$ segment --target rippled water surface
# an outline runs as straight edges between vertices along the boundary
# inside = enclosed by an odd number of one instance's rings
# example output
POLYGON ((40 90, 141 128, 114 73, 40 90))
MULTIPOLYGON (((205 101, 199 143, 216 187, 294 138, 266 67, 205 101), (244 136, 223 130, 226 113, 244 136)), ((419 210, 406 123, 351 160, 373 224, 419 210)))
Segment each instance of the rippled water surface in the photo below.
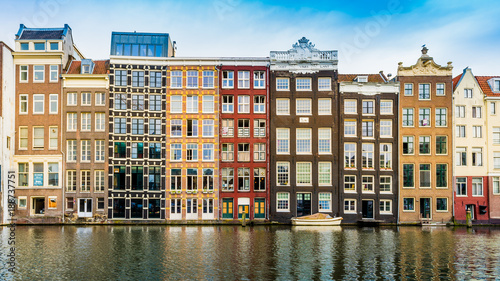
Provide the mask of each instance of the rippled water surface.
POLYGON ((178 279, 241 280, 411 280, 447 279, 452 280, 486 279, 500 280, 500 228, 481 228, 473 230, 462 228, 423 228, 417 227, 375 228, 260 226, 243 228, 238 226, 54 226, 18 226, 15 231, 16 243, 16 274, 12 275, 7 269, 7 261, 9 229, 0 227, 0 280, 174 280, 178 279))

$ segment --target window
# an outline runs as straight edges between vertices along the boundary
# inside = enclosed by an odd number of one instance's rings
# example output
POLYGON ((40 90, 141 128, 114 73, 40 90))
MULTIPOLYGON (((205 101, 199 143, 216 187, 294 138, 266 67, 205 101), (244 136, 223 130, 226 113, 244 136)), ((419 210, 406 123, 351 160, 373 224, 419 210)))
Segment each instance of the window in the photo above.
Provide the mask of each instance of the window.
POLYGON ((143 135, 144 133, 144 119, 140 118, 133 118, 132 121, 132 134, 135 135, 143 135))
POLYGON ((57 42, 50 42, 50 50, 59 50, 59 43, 57 42))
POLYGON ((297 128, 296 133, 296 153, 299 154, 310 154, 311 152, 311 142, 312 136, 311 129, 303 129, 297 128))
POLYGON ((76 176, 76 170, 67 170, 67 191, 69 192, 76 191, 76 181, 77 177, 76 176))
POLYGON ((198 88, 198 71, 194 71, 190 70, 192 71, 187 71, 187 88, 198 88))
POLYGON ((203 169, 203 170, 202 189, 204 190, 213 191, 214 189, 214 178, 213 174, 214 170, 209 168, 210 169, 203 169))
POLYGON ((392 137, 392 121, 390 120, 381 120, 380 123, 380 137, 383 138, 392 137))
POLYGON ((254 137, 265 137, 266 135, 265 119, 254 119, 254 137))
POLYGON ((221 146, 221 161, 234 161, 234 144, 230 143, 223 143, 221 146))
POLYGON ((374 192, 374 177, 372 176, 362 176, 362 192, 374 192))
POLYGON ((463 177, 457 177, 456 180, 456 192, 457 196, 467 196, 467 178, 463 177))
POLYGON ((296 99, 296 114, 299 115, 309 115, 312 113, 311 106, 311 99, 296 99))
POLYGON ((198 161, 198 144, 196 143, 189 143, 187 144, 186 145, 186 154, 187 152, 186 159, 188 161, 198 161))
POLYGON ((162 102, 161 95, 149 95, 149 110, 152 111, 161 111, 162 109, 162 102))
POLYGON ((431 186, 431 165, 429 164, 420 164, 420 187, 423 188, 430 188, 431 186))
POLYGON ((59 167, 58 163, 48 163, 48 185, 51 186, 58 186, 59 184, 59 167))
POLYGON ((436 198, 436 205, 437 203, 436 211, 441 212, 439 211, 444 212, 448 211, 447 202, 447 198, 436 198))
POLYGON ((472 89, 464 89, 464 98, 472 98, 472 89))
POLYGON ((464 138, 466 137, 465 126, 466 125, 457 125, 456 128, 456 137, 459 138, 464 138))
POLYGON ((494 102, 490 102, 490 113, 491 115, 495 115, 496 113, 496 103, 494 102))
POLYGON ((132 97, 132 110, 138 110, 143 111, 144 109, 144 95, 138 94, 133 94, 132 97))
POLYGON ((354 143, 345 143, 344 146, 344 167, 347 168, 356 168, 356 144, 354 143))
POLYGON ((238 168, 238 190, 241 191, 249 191, 250 189, 250 168, 238 168))
POLYGON ((472 126, 473 132, 473 137, 476 138, 482 138, 482 126, 472 126))
POLYGON ((266 187, 266 168, 254 168, 254 191, 265 191, 266 187))
POLYGON ((232 71, 223 71, 222 74, 222 88, 233 88, 234 86, 234 72, 232 71))
POLYGON ((221 168, 222 182, 222 191, 233 191, 234 189, 234 169, 232 168, 221 168))
POLYGON ((131 155, 132 159, 143 159, 144 155, 143 154, 144 148, 144 144, 141 142, 133 142, 132 145, 132 151, 131 155))
POLYGON ((105 158, 105 141, 103 140, 96 140, 95 143, 95 161, 98 162, 104 162, 105 158))
POLYGON ((182 188, 182 173, 181 169, 171 169, 170 172, 170 180, 171 184, 170 189, 172 191, 176 191, 180 192, 182 188))
POLYGON ((131 189, 134 190, 143 190, 143 174, 144 176, 143 170, 143 166, 132 166, 131 169, 131 189))
POLYGON ((414 152, 414 137, 412 136, 403 136, 403 154, 413 154, 414 152))
POLYGON ((356 213, 356 200, 354 199, 345 199, 344 202, 344 213, 356 213))
POLYGON ((81 130, 84 131, 91 131, 91 113, 81 113, 81 130))
POLYGON ((202 71, 203 81, 203 88, 214 88, 214 71, 212 70, 204 70, 206 71, 202 71))
POLYGON ((88 170, 82 170, 81 173, 81 177, 80 179, 81 183, 81 187, 80 191, 83 192, 90 192, 91 178, 90 171, 88 170))
POLYGON ((362 103, 362 111, 363 115, 368 114, 374 114, 374 101, 367 101, 363 100, 362 103))
POLYGON ((457 147, 456 150, 456 166, 466 166, 467 164, 467 157, 466 148, 464 147, 457 147))
POLYGON ((29 43, 20 43, 21 50, 29 50, 29 43))
POLYGON ((33 148, 44 148, 44 127, 33 127, 33 148))
POLYGON ((392 167, 392 145, 390 144, 380 144, 380 169, 391 169, 392 167))
POLYGON ((234 97, 229 95, 223 95, 222 98, 222 113, 233 113, 234 109, 234 97))
POLYGON ((374 168, 373 164, 374 152, 374 144, 370 143, 363 143, 362 146, 362 168, 365 169, 372 169, 374 168))
POLYGON ((68 93, 67 96, 67 105, 69 106, 73 106, 77 105, 77 93, 68 93))
POLYGON ((248 71, 238 71, 238 88, 246 88, 244 89, 250 88, 250 72, 248 71))
POLYGON ((380 208, 380 214, 392 214, 391 208, 392 202, 392 200, 380 200, 379 206, 380 208))
POLYGON ((246 143, 239 143, 238 146, 238 161, 241 162, 249 162, 250 160, 250 145, 246 143))
POLYGON ((28 112, 28 95, 20 95, 20 108, 19 110, 20 114, 27 114, 28 112))
POLYGON ((493 144, 500 144, 500 127, 493 127, 493 144))
POLYGON ((278 192, 276 193, 277 201, 277 212, 289 212, 289 193, 285 192, 278 192))
MULTIPOLYGON (((182 113, 182 96, 178 95, 172 95, 170 101, 170 112, 173 113, 182 113)), ((190 98, 192 98, 191 96, 190 98)))
POLYGON ((95 113, 95 118, 96 122, 95 127, 95 131, 105 131, 105 113, 95 113))
POLYGON ((403 164, 403 187, 409 187, 413 188, 414 186, 414 164, 403 164))
POLYGON ((392 183, 392 176, 380 176, 380 182, 379 189, 380 187, 380 192, 391 192, 392 188, 391 189, 392 183))
POLYGON ((28 66, 26 65, 21 65, 20 68, 20 82, 28 82, 28 66))
POLYGON ((448 186, 447 183, 447 164, 436 164, 436 187, 439 188, 445 188, 448 186))
POLYGON ((288 162, 278 162, 276 163, 277 169, 277 185, 280 186, 288 186, 289 184, 289 171, 290 163, 288 162))
POLYGON ((90 162, 91 158, 91 147, 90 140, 82 140, 81 143, 81 161, 84 162, 90 162))
POLYGON ((311 78, 296 78, 296 90, 298 91, 302 91, 311 90, 311 78))
POLYGON ((328 78, 318 78, 318 90, 321 91, 330 91, 331 89, 331 78, 327 77, 328 78))
POLYGON ((430 84, 419 84, 419 99, 422 100, 429 100, 430 98, 430 84))
POLYGON ((45 43, 34 43, 34 50, 45 50, 45 43))
POLYGON ((296 180, 297 185, 311 185, 312 183, 312 172, 311 167, 312 169, 312 163, 308 162, 297 162, 296 165, 296 180))
POLYGON ((317 210, 320 212, 331 212, 332 209, 331 204, 331 193, 321 192, 323 193, 319 193, 318 198, 319 209, 317 210))
POLYGON ((500 193, 500 177, 492 177, 493 185, 493 194, 495 195, 499 195, 500 193))
POLYGON ((354 121, 349 120, 345 120, 344 123, 344 136, 347 137, 355 137, 356 135, 356 121, 352 120, 354 121))
POLYGON ((29 164, 27 163, 18 163, 18 172, 19 182, 19 186, 28 186, 29 172, 29 164))
POLYGON ((444 96, 445 94, 445 84, 443 83, 437 83, 436 86, 436 95, 439 96, 444 96))
POLYGON ((44 112, 44 97, 46 97, 42 94, 37 94, 33 95, 33 114, 43 114, 44 112))
POLYGON ((49 127, 49 149, 57 149, 58 145, 58 127, 49 127))
POLYGON ((500 80, 494 80, 493 83, 494 83, 493 88, 494 91, 496 92, 500 91, 500 80))
POLYGON ((483 178, 472 178, 472 196, 483 196, 483 178))
POLYGON ((254 88, 258 89, 262 89, 265 88, 265 71, 254 71, 254 88))
POLYGON ((276 131, 276 136, 277 142, 276 140, 277 148, 277 154, 288 154, 289 152, 289 129, 287 128, 277 128, 276 131))
POLYGON ((124 166, 115 166, 113 170, 113 189, 118 190, 125 190, 126 183, 125 178, 126 180, 126 167, 124 166))
POLYGON ((67 140, 67 161, 70 162, 75 162, 77 159, 77 145, 76 140, 67 140))
POLYGON ((238 113, 250 113, 250 96, 246 96, 238 96, 238 113))
POLYGON ((127 86, 127 71, 125 70, 119 70, 115 71, 115 86, 127 86))
POLYGON ((447 154, 447 137, 445 136, 436 136, 436 154, 439 155, 443 155, 447 154))
POLYGON ((288 99, 276 99, 276 115, 289 115, 290 113, 290 104, 289 106, 290 100, 288 99))
POLYGON ((329 98, 319 98, 318 101, 318 115, 330 115, 332 114, 331 107, 332 100, 329 98))
POLYGON ((257 95, 259 96, 254 96, 254 113, 265 113, 265 104, 266 106, 265 100, 265 96, 257 95))
POLYGON ((132 71, 132 87, 144 87, 144 71, 132 71))
POLYGON ((19 141, 19 147, 21 150, 26 149, 27 149, 28 145, 28 128, 26 127, 19 127, 20 134, 19 141))
POLYGON ((344 191, 347 192, 352 192, 356 190, 356 176, 352 175, 345 175, 344 178, 344 191))
POLYGON ((494 152, 493 155, 494 169, 500 169, 500 152, 494 152))
POLYGON ((289 89, 289 79, 287 78, 276 78, 276 90, 279 91, 288 91, 289 89))
POLYGON ((127 95, 125 94, 121 94, 117 93, 116 95, 115 93, 114 102, 115 103, 114 108, 116 110, 126 110, 127 108, 127 95))
POLYGON ((154 143, 150 142, 149 145, 149 159, 160 159, 161 157, 161 144, 159 143, 154 143))
POLYGON ((473 146, 472 151, 472 166, 481 166, 483 165, 482 160, 482 148, 474 148, 473 146))
POLYGON ((412 108, 403 108, 403 126, 413 126, 414 124, 414 109, 412 108))
POLYGON ((44 82, 45 65, 34 65, 34 82, 44 82))
POLYGON ((208 143, 209 144, 204 143, 202 147, 203 159, 203 161, 213 161, 214 159, 214 144, 208 143))
POLYGON ((331 129, 329 128, 319 128, 318 131, 318 153, 321 154, 330 154, 331 152, 331 129))
POLYGON ((455 109, 455 117, 458 118, 465 118, 465 106, 456 106, 455 109))
POLYGON ((157 71, 152 71, 151 70, 150 75, 149 87, 154 88, 160 88, 162 84, 161 77, 161 72, 157 71))
MULTIPOLYGON (((58 95, 56 94, 50 94, 49 97, 49 104, 50 102, 49 109, 49 113, 52 114, 57 114, 58 112, 58 95)), ((27 107, 27 104, 26 105, 27 107)))
POLYGON ((356 114, 357 112, 357 101, 355 100, 344 100, 344 113, 347 114, 356 114))
POLYGON ((161 184, 161 167, 157 166, 150 166, 148 170, 148 186, 149 190, 156 190, 156 191, 160 190, 161 184))
POLYGON ((178 119, 174 119, 176 120, 171 120, 171 133, 170 137, 182 137, 182 120, 178 119))
POLYGON ((482 112, 482 107, 478 107, 474 106, 472 108, 472 118, 481 118, 482 112))
POLYGON ((384 115, 388 115, 392 114, 393 108, 393 102, 390 100, 382 100, 380 103, 380 114, 384 115))
POLYGON ((222 119, 222 136, 225 137, 233 137, 234 135, 234 120, 232 119, 222 119))
POLYGON ((204 95, 202 99, 202 112, 205 113, 214 113, 214 96, 212 95, 204 95))
POLYGON ((183 84, 182 77, 182 71, 171 71, 170 74, 170 80, 171 84, 170 87, 173 88, 182 88, 183 84))
POLYGON ((332 183, 331 177, 332 173, 331 168, 331 162, 318 162, 318 183, 320 186, 331 185, 332 183))
POLYGON ((170 149, 171 155, 170 160, 173 161, 180 161, 182 156, 182 144, 180 143, 174 143, 170 145, 170 149))
POLYGON ((171 199, 170 201, 171 203, 170 212, 171 216, 173 214, 182 214, 181 210, 182 206, 181 201, 183 200, 179 198, 177 199, 171 199))
POLYGON ((419 139, 419 154, 430 154, 430 136, 420 136, 419 139))
POLYGON ((403 198, 403 211, 412 211, 416 210, 414 208, 415 205, 414 202, 414 198, 403 198))
POLYGON ((429 127, 431 123, 430 122, 430 108, 420 108, 419 111, 419 125, 422 127, 429 127))
POLYGON ((202 125, 202 136, 205 137, 214 137, 214 120, 212 119, 204 119, 202 125))
POLYGON ((265 161, 266 157, 266 144, 264 143, 254 143, 253 153, 254 157, 253 161, 265 161))
POLYGON ((373 137, 373 121, 362 121, 362 136, 365 137, 373 137))
POLYGON ((81 93, 81 105, 84 106, 91 106, 91 93, 81 93))
POLYGON ((189 113, 198 113, 198 96, 187 96, 186 112, 189 113))
POLYGON ((446 108, 436 108, 436 126, 447 126, 447 112, 446 108))
POLYGON ((149 135, 160 135, 162 134, 162 130, 161 119, 149 119, 149 135))

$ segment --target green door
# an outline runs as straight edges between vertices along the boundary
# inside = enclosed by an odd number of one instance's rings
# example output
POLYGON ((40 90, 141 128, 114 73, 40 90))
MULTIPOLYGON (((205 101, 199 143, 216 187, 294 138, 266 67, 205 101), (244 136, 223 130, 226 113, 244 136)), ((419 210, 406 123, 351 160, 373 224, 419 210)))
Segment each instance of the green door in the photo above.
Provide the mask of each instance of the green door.
POLYGON ((255 198, 254 203, 254 218, 262 219, 265 218, 265 198, 255 198))
POLYGON ((233 219, 233 199, 231 198, 223 198, 222 203, 222 218, 225 219, 233 219))

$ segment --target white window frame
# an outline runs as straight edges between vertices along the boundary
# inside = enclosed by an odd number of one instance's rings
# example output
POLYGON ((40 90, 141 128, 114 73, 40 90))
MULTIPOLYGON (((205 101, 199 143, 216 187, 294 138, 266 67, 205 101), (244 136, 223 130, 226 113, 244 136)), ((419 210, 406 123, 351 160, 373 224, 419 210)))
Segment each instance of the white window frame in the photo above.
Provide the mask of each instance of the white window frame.
POLYGON ((343 212, 347 214, 356 214, 357 207, 357 203, 356 199, 344 199, 343 210, 344 210, 343 212), (349 204, 347 206, 350 208, 346 210, 346 203, 349 202, 349 204), (354 207, 354 210, 351 210, 351 207, 354 207))
POLYGON ((289 79, 290 78, 279 77, 277 78, 276 79, 276 90, 279 91, 289 91, 290 84, 289 79))
POLYGON ((392 213, 392 200, 385 199, 381 199, 379 203, 380 204, 379 208, 381 216, 382 215, 391 215, 392 213), (387 205, 388 207, 389 210, 387 210, 387 205), (383 209, 383 210, 380 209, 384 208, 383 209))
POLYGON ((357 121, 355 120, 344 120, 344 136, 347 137, 356 137, 357 135, 357 121), (354 134, 351 134, 352 131, 354 131, 354 134), (355 130, 352 130, 353 129, 355 130))
POLYGON ((92 114, 88 112, 82 112, 81 115, 81 131, 85 131, 88 132, 92 130, 91 123, 92 125, 92 117, 91 119, 92 114))
POLYGON ((22 115, 28 114, 29 108, 29 98, 27 94, 21 94, 19 100, 19 114, 22 115), (23 104, 25 104, 25 110, 21 109, 23 108, 23 104))
POLYGON ((43 149, 45 146, 44 139, 45 133, 45 128, 42 126, 33 126, 33 139, 32 143, 33 145, 33 149, 43 149), (42 143, 42 145, 35 146, 36 140, 37 139, 41 139, 42 143), (41 137, 39 136, 37 137, 35 133, 36 130, 37 132, 37 128, 39 132, 41 128, 42 135, 41 137))
POLYGON ((206 114, 207 113, 214 113, 214 107, 215 99, 214 95, 203 95, 202 100, 202 113, 206 114))
POLYGON ((234 88, 234 71, 227 70, 223 70, 222 73, 222 88, 225 88, 230 89, 234 88))
POLYGON ((318 80, 318 91, 331 91, 331 78, 329 77, 319 77, 318 80))
POLYGON ((222 113, 234 113, 234 96, 232 95, 222 95, 222 113))
POLYGON ((214 87, 214 71, 212 70, 203 70, 202 73, 202 88, 209 89, 213 89, 214 87))
POLYGON ((95 140, 95 162, 97 162, 101 163, 105 161, 105 140, 95 140))
POLYGON ((197 95, 188 95, 186 98, 186 113, 193 113, 197 114, 199 111, 199 96, 197 95))
POLYGON ((33 68, 33 83, 44 83, 45 81, 45 65, 34 65, 33 68), (42 79, 37 80, 36 77, 37 72, 41 72, 42 76, 42 79), (42 69, 37 69, 37 68, 41 68, 42 69))
POLYGON ((318 162, 318 185, 321 186, 331 186, 332 184, 332 163, 330 162, 329 162, 322 161, 318 162), (328 181, 323 181, 321 180, 325 178, 328 178, 328 181), (325 170, 322 169, 327 169, 327 171, 325 170))
POLYGON ((312 79, 308 77, 297 77, 296 80, 296 91, 311 91, 312 89, 312 79))
POLYGON ((312 129, 310 128, 297 128, 296 131, 296 154, 311 154, 312 152, 312 129))
POLYGON ((33 114, 35 115, 39 115, 44 114, 45 110, 45 95, 43 94, 34 94, 33 97, 33 114), (42 106, 42 110, 43 111, 39 112, 36 111, 37 103, 40 103, 41 102, 42 106), (40 102, 40 100, 36 101, 37 97, 41 97, 42 98, 40 102))
POLYGON ((384 119, 380 120, 380 138, 392 138, 392 120, 387 120, 384 119))
POLYGON ((276 212, 290 212, 290 193, 288 192, 277 192, 276 195, 276 212), (287 208, 280 208, 280 201, 282 201, 286 202, 286 204, 287 208), (280 196, 281 195, 283 196, 280 196), (287 196, 284 196, 285 195, 287 196))
POLYGON ((250 87, 250 71, 242 70, 243 71, 238 71, 238 89, 249 89, 250 87))
POLYGON ((57 114, 58 112, 58 94, 50 94, 49 97, 49 114, 57 114), (53 109, 53 103, 55 103, 55 111, 51 110, 53 109))
POLYGON ((75 92, 70 92, 72 93, 67 93, 67 106, 76 106, 77 104, 77 93, 75 92))
POLYGON ((78 118, 77 113, 73 112, 68 112, 67 115, 67 132, 75 132, 77 129, 78 118))
POLYGON ((181 89, 183 86, 183 71, 181 70, 174 70, 170 71, 170 88, 175 89, 181 89), (178 80, 176 79, 180 78, 180 85, 177 84, 178 80), (173 82, 176 81, 176 83, 173 82))
POLYGON ((101 112, 96 112, 95 115, 95 131, 105 131, 106 123, 105 113, 101 112))
POLYGON ((290 99, 286 98, 280 98, 276 99, 276 115, 290 115, 290 99), (284 109, 285 101, 286 103, 286 111, 282 109, 284 109))
POLYGON ((331 128, 318 128, 318 153, 321 154, 331 154, 332 152, 332 148, 331 128), (322 141, 326 143, 327 141, 327 146, 324 147, 328 149, 323 149, 322 146, 322 141))
POLYGON ((318 101, 318 115, 332 115, 332 99, 330 98, 319 98, 318 101))
POLYGON ((58 127, 56 126, 50 126, 49 129, 49 150, 56 150, 58 147, 58 127), (55 146, 52 146, 52 142, 55 138, 55 146), (55 132, 54 131, 55 129, 55 132), (54 135, 55 134, 55 137, 54 135))
POLYGON ((19 70, 20 71, 19 75, 19 79, 20 83, 27 83, 29 80, 29 66, 27 65, 20 65, 19 70), (24 72, 26 74, 26 78, 24 81, 22 78, 24 72), (26 69, 23 69, 24 68, 26 69))
POLYGON ((393 113, 393 101, 391 100, 381 100, 380 103, 380 115, 392 115, 393 113))
POLYGON ((96 93, 95 94, 95 106, 105 106, 106 104, 106 94, 102 92, 98 92, 96 93))
POLYGON ((238 98, 238 114, 245 113, 245 114, 250 113, 250 96, 248 95, 239 95, 238 98))
POLYGON ((58 65, 50 65, 49 68, 49 82, 58 82, 59 77, 58 76, 58 65), (55 73, 55 79, 51 79, 53 78, 54 71, 55 73))
POLYGON ((296 165, 296 185, 299 186, 311 186, 312 184, 312 163, 310 162, 297 162, 296 165), (303 178, 305 182, 300 182, 300 178, 303 178), (304 178, 308 175, 308 179, 304 178), (304 177, 300 176, 303 175, 304 177))
MULTIPOLYGON (((173 95, 171 96, 170 97, 170 112, 171 114, 175 114, 182 113, 183 109, 183 99, 182 95, 173 95)), ((186 102, 187 104, 187 100, 186 98, 186 102)), ((187 110, 187 105, 186 108, 187 110)))
POLYGON ((191 89, 193 89, 198 88, 199 80, 199 71, 195 70, 187 70, 186 73, 186 88, 191 89), (197 75, 194 75, 195 74, 197 75), (193 83, 194 82, 196 83, 193 83))
POLYGON ((91 162, 92 157, 91 156, 91 141, 89 140, 81 140, 81 162, 91 162))
POLYGON ((290 129, 288 128, 276 128, 276 153, 279 154, 289 154, 290 152, 290 129), (286 141, 286 149, 284 149, 285 147, 280 148, 280 141, 286 141), (286 137, 285 139, 285 135, 286 133, 286 137))
POLYGON ((297 98, 296 101, 296 115, 312 115, 312 99, 308 98, 297 98))
POLYGON ((326 212, 328 213, 332 211, 332 202, 331 197, 332 199, 332 194, 329 192, 320 192, 318 195, 318 211, 321 212, 326 212), (321 203, 323 202, 327 202, 328 206, 328 208, 325 208, 324 204, 321 203))
POLYGON ((66 148, 67 150, 67 162, 71 162, 73 163, 77 161, 77 140, 67 140, 66 148))
POLYGON ((254 89, 264 89, 266 85, 265 82, 266 76, 266 72, 264 71, 255 71, 253 72, 254 76, 254 89))

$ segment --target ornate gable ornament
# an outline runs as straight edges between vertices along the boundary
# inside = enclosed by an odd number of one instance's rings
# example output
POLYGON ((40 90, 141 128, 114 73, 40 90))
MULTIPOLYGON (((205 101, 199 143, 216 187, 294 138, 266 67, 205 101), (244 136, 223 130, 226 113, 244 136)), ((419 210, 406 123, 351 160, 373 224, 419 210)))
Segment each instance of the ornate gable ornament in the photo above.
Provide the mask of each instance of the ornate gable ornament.
POLYGON ((336 70, 338 61, 338 53, 336 50, 328 51, 321 51, 315 48, 315 45, 306 38, 303 37, 297 41, 299 42, 292 45, 292 48, 287 51, 270 51, 271 70, 278 70, 289 71, 299 73, 313 73, 322 70, 336 70))
POLYGON ((399 62, 398 67, 398 76, 451 76, 453 67, 452 62, 448 62, 447 66, 443 66, 439 65, 434 62, 433 58, 427 55, 428 50, 424 45, 421 51, 422 53, 421 57, 417 60, 416 64, 408 67, 404 67, 402 62, 399 62))

